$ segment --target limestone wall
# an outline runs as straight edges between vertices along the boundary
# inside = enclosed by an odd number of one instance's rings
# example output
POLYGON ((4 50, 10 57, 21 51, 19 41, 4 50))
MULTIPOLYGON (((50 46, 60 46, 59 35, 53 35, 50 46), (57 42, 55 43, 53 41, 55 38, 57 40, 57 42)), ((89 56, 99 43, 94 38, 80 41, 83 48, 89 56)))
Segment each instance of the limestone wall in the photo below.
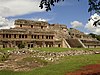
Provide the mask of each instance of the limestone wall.
POLYGON ((64 41, 63 43, 63 39, 66 39, 64 40, 72 38, 77 39, 92 40, 96 41, 96 40, 92 38, 93 37, 87 35, 82 32, 79 31, 75 29, 68 29, 66 25, 58 24, 50 24, 46 22, 38 21, 27 20, 21 19, 17 19, 19 20, 15 20, 15 25, 16 27, 12 29, 6 29, 0 30, 0 43, 1 41, 3 46, 4 45, 6 44, 3 42, 7 42, 6 47, 10 46, 11 48, 13 44, 15 47, 16 45, 16 42, 19 42, 19 41, 22 42, 24 41, 28 47, 28 44, 29 46, 30 44, 32 48, 34 44, 33 42, 37 42, 35 44, 37 44, 37 46, 42 47, 40 46, 45 47, 68 47, 67 42, 66 45, 64 41), (41 44, 45 44, 46 45, 41 45, 41 44), (15 42, 15 43, 13 43, 11 42, 15 42))

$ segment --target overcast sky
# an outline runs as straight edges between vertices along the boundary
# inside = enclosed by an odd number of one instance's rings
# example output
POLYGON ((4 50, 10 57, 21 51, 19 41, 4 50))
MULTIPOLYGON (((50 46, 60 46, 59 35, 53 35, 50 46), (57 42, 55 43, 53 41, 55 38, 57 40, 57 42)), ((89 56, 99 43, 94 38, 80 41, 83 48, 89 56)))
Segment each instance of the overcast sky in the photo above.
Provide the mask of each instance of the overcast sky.
MULTIPOLYGON (((7 28, 14 27, 13 22, 16 19, 29 19, 43 21, 48 21, 50 23, 56 23, 63 24, 67 25, 68 28, 75 28, 86 33, 93 32, 99 34, 100 34, 100 29, 98 26, 97 28, 92 26, 92 19, 91 22, 88 22, 89 17, 90 19, 90 14, 88 12, 88 0, 80 0, 80 2, 79 2, 76 0, 65 0, 65 1, 58 4, 57 3, 55 7, 52 7, 52 10, 48 12, 46 12, 43 8, 42 11, 39 7, 39 4, 41 0, 0 0, 0 29, 3 28, 3 29, 9 27, 7 28)), ((94 15, 94 16, 98 16, 99 15, 94 15)), ((93 16, 91 17, 95 18, 93 16)))

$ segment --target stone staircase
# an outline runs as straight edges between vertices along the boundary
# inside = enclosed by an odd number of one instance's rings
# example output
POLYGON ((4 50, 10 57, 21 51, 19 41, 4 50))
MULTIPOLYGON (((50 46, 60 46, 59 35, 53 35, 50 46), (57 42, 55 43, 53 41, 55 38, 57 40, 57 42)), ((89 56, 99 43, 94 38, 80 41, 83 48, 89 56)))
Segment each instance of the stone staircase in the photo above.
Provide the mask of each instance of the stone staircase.
POLYGON ((66 40, 66 39, 63 38, 63 47, 66 48, 72 48, 70 46, 66 40))
POLYGON ((73 48, 83 48, 84 47, 80 42, 78 39, 66 39, 66 40, 72 49, 73 48))

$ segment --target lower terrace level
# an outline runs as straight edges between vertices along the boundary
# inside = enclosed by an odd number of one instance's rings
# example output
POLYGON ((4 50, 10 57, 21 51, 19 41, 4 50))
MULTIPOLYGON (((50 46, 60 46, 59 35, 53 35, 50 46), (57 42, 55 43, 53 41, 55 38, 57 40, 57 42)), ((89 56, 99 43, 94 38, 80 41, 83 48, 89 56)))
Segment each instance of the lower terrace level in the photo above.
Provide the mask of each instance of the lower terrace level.
POLYGON ((23 45, 27 48, 40 47, 62 47, 62 42, 60 41, 1 41, 0 43, 0 47, 3 48, 15 48, 16 46, 16 49, 19 45, 23 45))

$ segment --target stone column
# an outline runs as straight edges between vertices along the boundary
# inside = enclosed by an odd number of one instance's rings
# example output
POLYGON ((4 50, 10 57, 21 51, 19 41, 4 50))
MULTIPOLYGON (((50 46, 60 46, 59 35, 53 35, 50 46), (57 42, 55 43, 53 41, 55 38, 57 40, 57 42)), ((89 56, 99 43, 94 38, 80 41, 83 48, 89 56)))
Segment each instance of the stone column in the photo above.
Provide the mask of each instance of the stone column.
POLYGON ((45 47, 46 47, 46 46, 45 42, 42 42, 42 46, 45 47))

